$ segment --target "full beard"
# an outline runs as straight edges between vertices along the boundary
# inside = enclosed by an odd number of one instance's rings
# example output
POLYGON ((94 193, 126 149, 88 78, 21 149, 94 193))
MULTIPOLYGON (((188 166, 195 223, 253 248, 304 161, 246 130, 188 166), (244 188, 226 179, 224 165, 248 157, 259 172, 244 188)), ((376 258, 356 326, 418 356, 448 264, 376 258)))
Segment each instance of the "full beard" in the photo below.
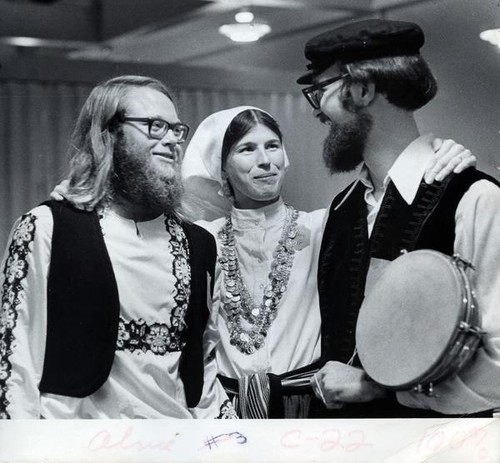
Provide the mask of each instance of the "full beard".
POLYGON ((342 172, 349 172, 354 170, 363 160, 363 155, 367 140, 373 123, 372 116, 366 112, 358 109, 353 120, 343 123, 336 123, 332 121, 329 132, 324 142, 323 149, 323 158, 324 162, 331 174, 342 172))
POLYGON ((114 172, 111 182, 112 191, 114 198, 118 195, 134 204, 139 205, 145 210, 168 214, 176 214, 180 213, 183 188, 180 178, 180 166, 176 167, 173 174, 162 173, 151 164, 146 157, 138 157, 126 142, 120 133, 118 137, 113 154, 114 172))

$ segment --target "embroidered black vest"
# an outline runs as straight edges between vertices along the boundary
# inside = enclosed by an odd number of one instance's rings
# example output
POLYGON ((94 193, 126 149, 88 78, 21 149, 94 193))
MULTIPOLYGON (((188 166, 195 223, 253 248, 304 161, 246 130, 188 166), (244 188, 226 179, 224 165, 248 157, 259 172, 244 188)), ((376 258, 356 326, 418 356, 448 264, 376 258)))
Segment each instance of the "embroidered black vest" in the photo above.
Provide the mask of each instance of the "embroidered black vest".
POLYGON ((496 180, 471 168, 460 174, 429 185, 422 181, 412 204, 408 206, 391 181, 388 186, 370 238, 367 229, 367 210, 364 198, 365 187, 359 182, 350 195, 345 197, 351 186, 338 195, 333 201, 324 234, 318 266, 318 284, 322 325, 322 361, 335 360, 345 363, 349 361, 355 349, 355 328, 359 309, 363 300, 367 273, 371 256, 392 261, 400 255, 401 250, 432 249, 451 255, 455 236, 455 211, 462 196, 473 183, 481 179, 486 179, 496 184, 496 180))
MULTIPOLYGON (((51 258, 47 288, 47 335, 44 367, 39 389, 43 392, 76 397, 85 397, 97 391, 108 378, 113 362, 117 338, 120 306, 117 286, 112 266, 102 234, 97 213, 77 210, 66 202, 48 201, 43 203, 51 208, 54 221, 51 258)), ((181 354, 179 370, 183 382, 188 406, 193 407, 198 404, 203 389, 203 334, 208 317, 207 296, 208 290, 213 291, 213 281, 216 253, 215 241, 207 231, 193 224, 182 223, 189 244, 191 273, 191 293, 186 318, 185 345, 181 354), (212 279, 211 288, 207 288, 207 271, 212 279)))

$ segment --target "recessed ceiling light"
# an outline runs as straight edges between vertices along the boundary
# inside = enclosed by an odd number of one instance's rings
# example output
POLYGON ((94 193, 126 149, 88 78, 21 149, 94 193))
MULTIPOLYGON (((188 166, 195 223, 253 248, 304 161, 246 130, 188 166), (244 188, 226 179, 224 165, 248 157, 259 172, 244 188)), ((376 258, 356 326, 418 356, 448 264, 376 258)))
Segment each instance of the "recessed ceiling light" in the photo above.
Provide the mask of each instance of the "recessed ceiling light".
POLYGON ((7 37, 0 37, 0 43, 13 46, 29 48, 28 47, 34 48, 38 47, 49 48, 56 48, 65 49, 78 48, 89 45, 89 42, 80 41, 76 41, 53 39, 47 39, 31 37, 15 36, 11 36, 7 37))
POLYGON ((238 42, 253 42, 258 40, 265 35, 271 32, 270 26, 266 24, 248 23, 239 24, 238 22, 233 24, 228 24, 224 25, 219 28, 219 33, 229 38, 233 41, 238 42))
POLYGON ((235 14, 235 19, 236 23, 224 25, 220 27, 218 32, 236 42, 253 42, 258 40, 265 35, 271 32, 271 27, 266 24, 253 22, 255 17, 253 13, 247 9, 243 9, 235 14))
POLYGON ((479 34, 479 36, 481 39, 499 47, 500 47, 500 28, 495 28, 497 29, 492 29, 484 31, 479 34))
POLYGON ((236 12, 235 17, 234 17, 237 23, 251 23, 254 19, 254 15, 252 12, 248 11, 241 11, 237 13, 236 12))
POLYGON ((18 36, 20 37, 6 37, 2 39, 2 42, 9 45, 23 47, 38 47, 43 45, 44 41, 41 39, 30 37, 24 37, 18 36))

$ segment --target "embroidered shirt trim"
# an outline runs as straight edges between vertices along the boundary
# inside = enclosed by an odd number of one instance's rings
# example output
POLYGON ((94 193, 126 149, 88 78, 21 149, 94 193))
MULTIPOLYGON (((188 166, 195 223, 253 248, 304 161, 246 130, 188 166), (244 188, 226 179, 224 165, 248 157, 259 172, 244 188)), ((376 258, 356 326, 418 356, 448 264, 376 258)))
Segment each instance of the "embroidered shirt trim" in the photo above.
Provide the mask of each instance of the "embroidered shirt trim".
POLYGON ((13 332, 16 325, 18 314, 16 309, 22 299, 21 295, 23 291, 23 281, 26 277, 29 269, 28 256, 31 251, 30 246, 34 239, 36 224, 36 217, 32 214, 27 214, 22 217, 14 233, 9 247, 9 251, 4 270, 5 278, 2 290, 2 307, 0 313, 0 357, 1 361, 0 366, 0 419, 10 418, 7 408, 9 404, 6 394, 7 388, 6 384, 12 372, 12 365, 8 357, 13 354, 11 347, 15 339, 13 332))

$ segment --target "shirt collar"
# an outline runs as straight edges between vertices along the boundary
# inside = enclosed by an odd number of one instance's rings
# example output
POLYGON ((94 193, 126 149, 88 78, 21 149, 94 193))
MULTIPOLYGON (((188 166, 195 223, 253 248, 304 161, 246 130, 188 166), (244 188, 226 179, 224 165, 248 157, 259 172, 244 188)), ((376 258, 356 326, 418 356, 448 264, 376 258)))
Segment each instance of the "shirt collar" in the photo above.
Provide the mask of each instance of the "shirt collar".
MULTIPOLYGON (((363 164, 359 173, 358 179, 360 183, 361 183, 366 187, 368 191, 370 191, 374 190, 374 187, 370 177, 369 172, 367 166, 363 162, 363 164)), ((386 182, 388 178, 386 175, 386 179, 384 181, 384 187, 386 184, 386 182)))
POLYGON ((427 134, 419 137, 412 142, 398 157, 388 172, 388 175, 407 204, 412 204, 425 172, 430 163, 435 156, 432 146, 432 141, 435 137, 431 134, 427 134))
MULTIPOLYGON (((411 204, 414 200, 424 174, 427 168, 434 157, 434 151, 432 147, 432 142, 435 137, 431 134, 427 134, 419 137, 409 144, 405 149, 398 157, 390 169, 384 181, 385 188, 391 179, 395 186, 407 204, 411 204)), ((358 183, 362 183, 370 192, 374 189, 373 184, 370 178, 368 168, 363 164, 357 179, 354 183, 349 191, 344 197, 340 204, 337 205, 335 209, 339 208, 352 192, 358 183)))
POLYGON ((231 212, 231 218, 235 229, 255 228, 257 226, 262 227, 266 225, 271 225, 283 219, 285 212, 284 203, 281 197, 279 200, 273 203, 257 209, 239 209, 233 206, 231 212))

